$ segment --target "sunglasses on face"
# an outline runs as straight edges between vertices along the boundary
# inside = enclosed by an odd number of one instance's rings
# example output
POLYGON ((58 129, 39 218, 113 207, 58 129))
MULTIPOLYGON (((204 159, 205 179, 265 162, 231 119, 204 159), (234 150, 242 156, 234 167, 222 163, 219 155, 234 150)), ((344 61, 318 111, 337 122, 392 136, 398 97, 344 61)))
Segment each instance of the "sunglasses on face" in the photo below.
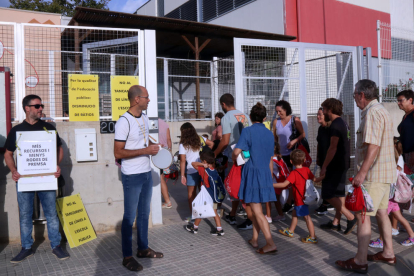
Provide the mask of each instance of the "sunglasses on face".
POLYGON ((30 107, 35 107, 35 109, 39 109, 41 106, 43 110, 44 109, 44 105, 42 104, 36 104, 34 105, 27 105, 30 107))

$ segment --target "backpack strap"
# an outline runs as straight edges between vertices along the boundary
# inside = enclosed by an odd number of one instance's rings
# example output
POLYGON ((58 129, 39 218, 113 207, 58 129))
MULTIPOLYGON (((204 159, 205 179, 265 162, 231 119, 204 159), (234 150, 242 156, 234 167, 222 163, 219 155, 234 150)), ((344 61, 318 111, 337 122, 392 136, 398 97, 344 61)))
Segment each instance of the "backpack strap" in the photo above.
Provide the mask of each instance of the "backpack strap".
POLYGON ((120 118, 123 117, 127 120, 129 128, 128 134, 126 138, 125 143, 126 143, 130 133, 130 124, 128 119, 126 118, 128 117, 126 117, 122 115, 121 117, 120 115, 120 118))
MULTIPOLYGON (((300 173, 296 170, 295 170, 293 171, 292 172, 292 173, 295 172, 302 176, 302 177, 305 181, 305 185, 307 184, 306 183, 307 179, 300 173)), ((295 185, 292 185, 298 192, 302 198, 304 198, 304 194, 303 196, 298 189, 298 188, 295 187, 295 185)), ((306 186, 305 186, 305 190, 306 190, 306 186)))

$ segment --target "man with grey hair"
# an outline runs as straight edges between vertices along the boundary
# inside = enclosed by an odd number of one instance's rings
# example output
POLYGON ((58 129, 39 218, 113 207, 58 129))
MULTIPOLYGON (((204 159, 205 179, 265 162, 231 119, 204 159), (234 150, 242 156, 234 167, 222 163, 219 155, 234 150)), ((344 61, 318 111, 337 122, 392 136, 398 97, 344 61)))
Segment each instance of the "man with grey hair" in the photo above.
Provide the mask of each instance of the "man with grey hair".
POLYGON ((139 258, 163 258, 163 253, 153 251, 148 245, 148 225, 152 192, 152 182, 150 160, 149 156, 158 153, 159 147, 157 144, 153 144, 149 139, 149 121, 147 115, 141 111, 146 110, 150 101, 148 92, 144 86, 133 85, 128 92, 128 96, 130 103, 130 107, 127 112, 120 117, 116 124, 115 130, 114 154, 116 159, 122 159, 121 164, 121 170, 124 195, 124 212, 121 231, 122 237, 123 265, 128 269, 132 271, 139 271, 144 268, 132 257, 132 227, 136 216, 137 238, 138 251, 136 256, 139 258))
POLYGON ((336 261, 336 265, 342 269, 359 273, 368 273, 368 268, 367 261, 382 262, 392 266, 396 264, 396 258, 393 250, 392 241, 391 226, 387 211, 390 191, 390 184, 396 182, 396 164, 394 155, 393 132, 393 125, 389 112, 378 101, 378 91, 375 82, 365 79, 357 82, 353 96, 357 106, 362 110, 361 115, 361 123, 357 133, 356 158, 358 172, 353 179, 352 184, 356 186, 364 185, 373 200, 374 208, 373 212, 367 212, 364 223, 362 223, 363 219, 361 212, 357 213, 358 225, 357 235, 358 239, 358 250, 356 256, 346 261, 336 261), (375 216, 377 220, 379 229, 384 239, 383 251, 373 255, 367 255, 371 234, 371 216, 375 216))

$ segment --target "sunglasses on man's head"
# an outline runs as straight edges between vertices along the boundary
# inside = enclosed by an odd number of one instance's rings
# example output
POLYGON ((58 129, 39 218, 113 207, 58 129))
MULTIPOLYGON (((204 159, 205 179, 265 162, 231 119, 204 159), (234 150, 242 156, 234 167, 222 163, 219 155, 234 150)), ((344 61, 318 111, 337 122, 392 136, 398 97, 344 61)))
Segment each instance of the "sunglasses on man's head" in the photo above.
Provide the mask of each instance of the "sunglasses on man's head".
POLYGON ((43 110, 44 109, 44 105, 42 104, 36 104, 34 105, 27 105, 30 107, 35 107, 35 109, 39 109, 41 106, 43 110))

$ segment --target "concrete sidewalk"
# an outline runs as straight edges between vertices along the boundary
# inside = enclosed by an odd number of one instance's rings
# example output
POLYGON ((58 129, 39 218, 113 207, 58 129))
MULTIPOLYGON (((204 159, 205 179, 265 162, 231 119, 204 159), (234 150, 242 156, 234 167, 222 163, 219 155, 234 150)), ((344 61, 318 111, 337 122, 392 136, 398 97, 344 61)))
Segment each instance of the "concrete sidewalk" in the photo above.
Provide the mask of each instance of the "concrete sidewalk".
MULTIPOLYGON (((320 217, 313 215, 317 236, 319 241, 318 245, 306 244, 300 242, 300 238, 308 235, 304 220, 300 220, 294 238, 289 238, 279 234, 278 230, 287 227, 290 223, 290 214, 285 222, 271 223, 271 231, 278 248, 278 255, 259 255, 247 242, 251 235, 251 230, 245 231, 238 231, 235 227, 223 222, 224 236, 218 237, 209 234, 214 223, 212 219, 201 222, 198 234, 194 235, 184 230, 185 222, 150 228, 150 245, 154 250, 164 252, 164 259, 138 259, 145 269, 139 275, 182 275, 186 274, 203 275, 217 274, 222 275, 337 275, 350 275, 348 273, 337 270, 334 265, 335 260, 345 260, 355 255, 357 242, 355 229, 348 237, 333 231, 324 231, 319 228, 320 224, 326 222, 334 216, 332 212, 326 216, 320 217)), ((66 246, 71 258, 65 261, 59 261, 52 255, 48 240, 40 243, 36 249, 36 254, 20 264, 11 264, 9 260, 21 250, 20 245, 0 246, 0 275, 125 275, 136 274, 129 271, 122 266, 122 257, 120 232, 110 234, 100 234, 97 239, 79 247, 71 249, 66 246)), ((395 268, 384 264, 370 264, 369 269, 369 275, 414 275, 414 248, 404 247, 398 243, 406 238, 407 234, 403 232, 393 238, 395 251, 399 261, 395 268)), ((378 228, 374 220, 372 238, 378 238, 378 228)), ((264 240, 262 236, 258 243, 264 246, 264 240)), ((405 215, 407 219, 411 219, 412 215, 405 215)), ((345 221, 341 221, 342 227, 345 227, 345 221)), ((373 253, 380 250, 369 250, 373 253)))

